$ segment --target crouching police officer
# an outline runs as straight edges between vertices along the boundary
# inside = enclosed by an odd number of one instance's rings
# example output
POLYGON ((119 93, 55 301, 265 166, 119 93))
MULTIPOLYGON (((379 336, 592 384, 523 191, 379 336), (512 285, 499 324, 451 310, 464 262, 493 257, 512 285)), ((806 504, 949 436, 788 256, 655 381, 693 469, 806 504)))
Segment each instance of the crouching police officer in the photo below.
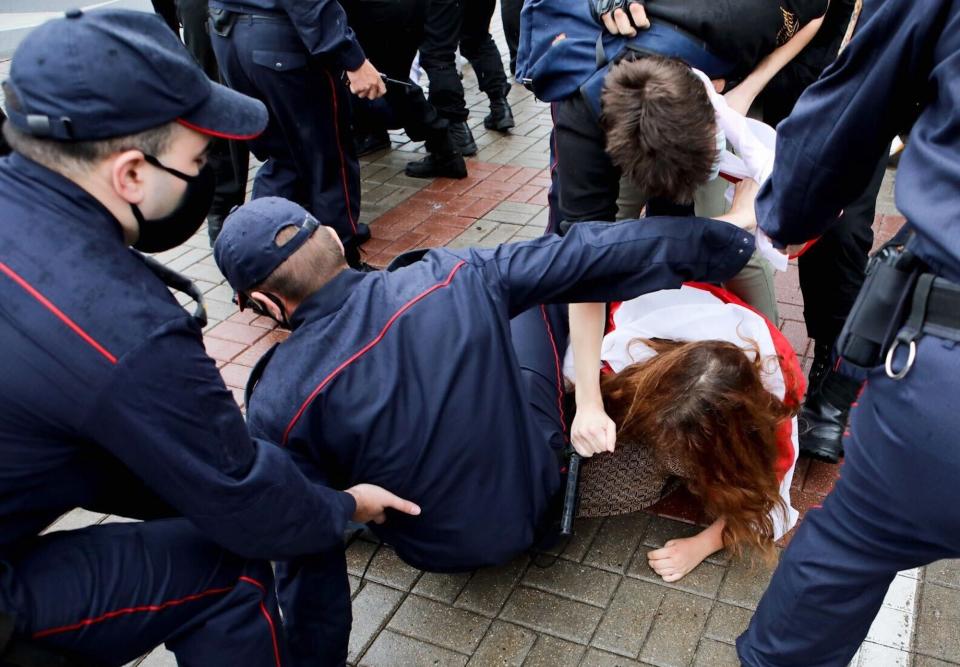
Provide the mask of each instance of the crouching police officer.
MULTIPOLYGON (((0 648, 0 663, 24 645, 37 644, 74 656, 85 664, 120 665, 165 642, 183 665, 282 665, 288 653, 268 559, 324 551, 339 544, 347 519, 381 518, 386 506, 414 512, 418 509, 378 488, 362 485, 340 493, 310 482, 281 448, 249 438, 241 415, 202 345, 200 324, 180 307, 143 257, 128 248, 159 252, 182 243, 198 229, 211 202, 213 181, 203 159, 209 136, 255 136, 267 122, 261 103, 211 83, 159 17, 137 11, 74 12, 37 28, 17 49, 5 88, 8 119, 3 131, 15 154, 0 162, 0 338, 4 356, 0 398, 0 630, 13 624, 13 640, 0 648), (76 507, 154 521, 102 525, 38 536, 52 520, 76 507)), ((316 656, 341 663, 345 655, 316 656)))
POLYGON ((865 188, 894 136, 920 111, 898 169, 895 201, 915 233, 903 253, 889 252, 887 261, 875 261, 838 343, 843 358, 869 368, 865 390, 853 410, 842 475, 821 509, 811 510, 788 547, 747 631, 737 640, 740 659, 744 665, 846 666, 863 640, 897 571, 960 555, 960 508, 956 501, 960 467, 960 418, 956 401, 960 362, 960 242, 957 219, 960 189, 960 3, 955 0, 867 0, 852 42, 822 77, 803 94, 791 116, 778 126, 777 166, 757 202, 758 224, 775 242, 798 243, 818 235, 865 188))

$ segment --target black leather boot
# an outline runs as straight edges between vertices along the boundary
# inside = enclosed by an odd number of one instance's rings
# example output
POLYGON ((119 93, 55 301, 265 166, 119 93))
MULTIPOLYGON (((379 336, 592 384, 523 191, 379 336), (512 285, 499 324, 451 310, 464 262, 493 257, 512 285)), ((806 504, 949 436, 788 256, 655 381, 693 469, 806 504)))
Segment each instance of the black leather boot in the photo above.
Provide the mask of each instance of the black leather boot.
POLYGON ((506 131, 515 126, 515 123, 511 108, 505 96, 499 97, 490 97, 490 112, 484 119, 484 126, 488 129, 500 131, 506 131))
POLYGON ((406 175, 416 178, 444 177, 457 179, 461 179, 467 176, 466 164, 461 153, 455 146, 451 138, 449 128, 444 120, 444 125, 431 129, 431 135, 425 140, 425 147, 428 153, 423 159, 408 163, 405 169, 406 175))
POLYGON ((850 409, 857 397, 861 386, 860 382, 842 375, 831 368, 829 362, 829 345, 824 359, 817 358, 822 351, 815 349, 814 365, 811 371, 807 396, 798 418, 799 442, 801 453, 832 463, 837 463, 843 454, 842 440, 847 424, 850 409))
POLYGON ((463 156, 472 156, 477 154, 478 150, 471 130, 464 120, 459 122, 451 122, 449 126, 449 132, 450 138, 455 148, 459 149, 463 156))

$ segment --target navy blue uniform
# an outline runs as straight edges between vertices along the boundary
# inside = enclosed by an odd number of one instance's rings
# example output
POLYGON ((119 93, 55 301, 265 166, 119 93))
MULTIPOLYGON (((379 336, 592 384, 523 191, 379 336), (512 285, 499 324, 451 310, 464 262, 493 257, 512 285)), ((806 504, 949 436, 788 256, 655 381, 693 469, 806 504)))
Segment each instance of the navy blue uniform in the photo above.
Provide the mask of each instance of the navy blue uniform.
MULTIPOLYGON (((360 273, 346 270, 298 306, 293 315, 294 334, 276 349, 253 392, 247 413, 252 434, 281 443, 334 488, 345 488, 359 478, 390 487, 421 506, 421 517, 393 516, 373 530, 409 564, 431 571, 461 571, 505 561, 531 546, 543 529, 548 506, 561 485, 558 456, 564 444, 560 360, 566 345, 562 319, 538 304, 628 298, 647 291, 679 287, 684 280, 726 280, 742 267, 753 248, 752 235, 717 221, 663 218, 640 225, 580 225, 564 238, 553 236, 490 250, 434 250, 419 262, 394 272, 360 273), (523 313, 516 321, 525 329, 513 332, 510 320, 523 313)), ((297 561, 279 569, 283 610, 293 614, 326 595, 324 606, 337 606, 330 596, 347 591, 342 559, 321 574, 323 563, 297 561)))
MULTIPOLYGON (((892 381, 880 367, 870 373, 858 406, 853 409, 842 476, 821 508, 810 511, 785 554, 747 632, 737 641, 740 658, 746 665, 846 665, 861 643, 896 572, 960 554, 960 517, 955 500, 960 461, 956 438, 960 423, 953 387, 960 372, 960 353, 953 342, 927 333, 919 340, 915 365, 901 382, 892 381)), ((898 170, 895 201, 917 234, 915 250, 937 275, 960 281, 960 128, 960 3, 955 0, 867 0, 854 39, 833 66, 800 99, 793 114, 778 127, 777 165, 757 204, 761 227, 777 242, 793 243, 814 237, 833 223, 842 208, 863 190, 894 135, 921 109, 898 170)), ((903 368, 907 351, 901 350, 894 367, 903 368)))
POLYGON ((249 142, 252 153, 264 163, 254 180, 253 197, 278 196, 295 201, 338 232, 352 264, 359 260, 358 247, 370 237, 369 227, 358 221, 360 202, 359 167, 350 130, 350 103, 348 90, 342 79, 343 72, 356 70, 366 60, 342 8, 336 0, 210 0, 209 8, 227 10, 240 15, 228 36, 220 36, 211 25, 211 40, 224 81, 232 88, 265 102, 271 118, 265 133, 249 142))
POLYGON ((257 560, 321 551, 337 546, 356 504, 349 495, 311 483, 282 449, 250 438, 240 413, 203 347, 200 328, 123 240, 119 224, 102 205, 70 181, 16 154, 0 162, 0 342, 4 361, 0 403, 0 610, 16 616, 18 633, 69 648, 95 664, 123 664, 165 640, 185 664, 275 665, 285 651, 268 562, 257 560), (138 518, 175 517, 143 523, 106 525, 37 537, 54 518, 77 507, 138 518))

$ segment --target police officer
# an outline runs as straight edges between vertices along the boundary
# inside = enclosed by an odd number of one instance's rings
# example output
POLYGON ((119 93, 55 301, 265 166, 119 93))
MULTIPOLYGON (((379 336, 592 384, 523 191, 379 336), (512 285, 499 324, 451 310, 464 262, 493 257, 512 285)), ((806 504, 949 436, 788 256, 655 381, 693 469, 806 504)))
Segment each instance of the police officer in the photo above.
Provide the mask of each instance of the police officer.
MULTIPOLYGON (((399 517, 373 530, 410 565, 431 571, 462 571, 505 561, 531 546, 548 529, 547 508, 560 487, 560 457, 565 446, 560 359, 566 344, 565 309, 541 308, 540 304, 582 299, 614 299, 669 287, 694 279, 723 280, 737 272, 753 250, 752 236, 732 225, 709 220, 650 219, 649 224, 583 225, 564 238, 553 236, 490 250, 434 250, 420 261, 394 272, 361 273, 347 269, 335 239, 302 209, 281 199, 254 200, 231 215, 214 249, 217 262, 243 300, 253 299, 294 332, 253 370, 248 415, 252 433, 281 443, 335 489, 349 486, 357 476, 396 486, 424 508, 419 521, 399 517)), ((277 566, 281 596, 300 603, 283 607, 286 615, 310 615, 320 599, 326 608, 350 605, 342 555, 339 560, 305 557, 277 566)))
MULTIPOLYGON (((920 261, 916 287, 904 292, 908 305, 904 320, 893 315, 875 324, 898 331, 897 344, 880 356, 852 413, 843 474, 821 508, 810 511, 786 550, 747 631, 738 640, 739 658, 746 665, 846 665, 861 644, 897 571, 960 555, 960 513, 955 499, 960 475, 960 450, 957 445, 960 416, 956 408, 957 380, 960 375, 960 298, 960 243, 956 231, 956 214, 960 199, 960 91, 955 83, 960 72, 960 4, 955 0, 867 0, 851 43, 820 80, 804 93, 791 116, 778 127, 777 165, 757 204, 759 226, 777 243, 800 243, 823 232, 865 187, 894 136, 912 119, 919 99, 920 112, 898 170, 896 201, 916 235, 906 246, 920 261)), ((897 298, 902 294, 874 293, 866 287, 862 299, 897 298)))
POLYGON ((144 257, 128 248, 159 252, 178 245, 198 230, 210 204, 213 182, 203 156, 210 136, 256 136, 267 122, 261 103, 210 82, 159 17, 143 12, 74 10, 35 29, 16 50, 5 89, 7 116, 3 131, 15 153, 0 162, 0 344, 5 354, 0 397, 0 623, 13 619, 15 642, 38 642, 66 651, 86 664, 121 665, 165 642, 183 664, 286 665, 287 645, 277 609, 269 559, 338 547, 350 515, 365 521, 382 512, 383 502, 413 509, 369 486, 339 493, 309 481, 281 448, 249 437, 242 417, 202 344, 200 324, 180 307, 144 257), (77 507, 151 521, 109 524, 39 535, 55 518, 77 507))
POLYGON ((347 89, 364 99, 376 99, 387 91, 379 73, 366 57, 347 21, 343 8, 336 0, 209 0, 211 41, 225 82, 234 89, 265 102, 271 119, 263 135, 248 138, 252 153, 264 163, 255 176, 252 197, 281 196, 298 202, 316 215, 327 216, 340 235, 351 266, 360 266, 359 246, 371 237, 368 226, 358 220, 361 199, 359 167, 350 129, 350 105, 347 89))

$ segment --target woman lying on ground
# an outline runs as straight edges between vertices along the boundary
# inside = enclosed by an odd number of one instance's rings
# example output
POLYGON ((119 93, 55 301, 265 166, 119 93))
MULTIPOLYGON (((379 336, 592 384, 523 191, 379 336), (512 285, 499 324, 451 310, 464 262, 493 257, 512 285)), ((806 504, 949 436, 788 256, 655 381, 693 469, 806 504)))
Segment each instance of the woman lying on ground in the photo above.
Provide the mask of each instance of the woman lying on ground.
MULTIPOLYGON (((578 385, 575 390, 597 391, 616 433, 584 433, 572 444, 585 459, 581 467, 579 516, 605 516, 636 511, 654 504, 674 488, 677 478, 699 499, 713 523, 695 537, 669 540, 662 548, 647 553, 650 567, 667 582, 678 581, 711 554, 725 547, 735 556, 747 549, 772 557, 775 542, 796 523, 797 513, 791 506, 789 492, 797 455, 795 414, 804 390, 802 372, 790 345, 775 326, 724 290, 704 285, 688 285, 679 290, 665 290, 613 305, 601 351, 602 369, 590 389, 578 385), (606 442, 617 443, 611 451, 606 442)), ((575 376, 572 344, 564 364, 568 383, 575 376)))

